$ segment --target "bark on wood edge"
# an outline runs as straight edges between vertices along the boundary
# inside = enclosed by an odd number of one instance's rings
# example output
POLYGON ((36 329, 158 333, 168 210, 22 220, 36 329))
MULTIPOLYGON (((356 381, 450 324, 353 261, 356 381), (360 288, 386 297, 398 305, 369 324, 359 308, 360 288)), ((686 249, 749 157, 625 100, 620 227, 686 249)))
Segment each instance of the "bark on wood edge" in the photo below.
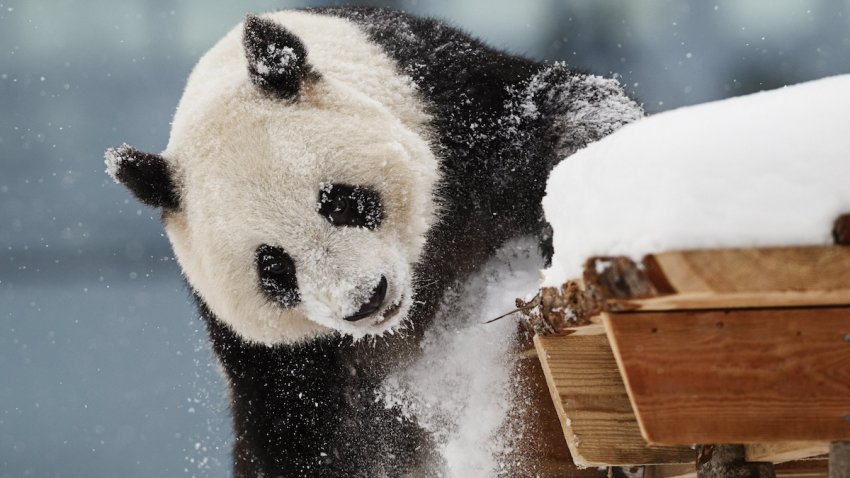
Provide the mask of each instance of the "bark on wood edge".
POLYGON ((703 445, 698 448, 697 465, 697 478, 775 478, 776 476, 773 464, 764 462, 747 462, 745 458, 745 450, 743 445, 703 445))
POLYGON ((583 281, 571 280, 558 287, 544 287, 530 300, 516 299, 517 309, 526 317, 521 323, 522 329, 530 335, 570 334, 572 328, 590 324, 591 318, 605 311, 623 311, 629 308, 622 300, 652 297, 671 292, 672 288, 669 284, 652 256, 647 256, 642 263, 638 264, 628 257, 618 256, 609 257, 603 256, 589 258, 584 265, 583 281))

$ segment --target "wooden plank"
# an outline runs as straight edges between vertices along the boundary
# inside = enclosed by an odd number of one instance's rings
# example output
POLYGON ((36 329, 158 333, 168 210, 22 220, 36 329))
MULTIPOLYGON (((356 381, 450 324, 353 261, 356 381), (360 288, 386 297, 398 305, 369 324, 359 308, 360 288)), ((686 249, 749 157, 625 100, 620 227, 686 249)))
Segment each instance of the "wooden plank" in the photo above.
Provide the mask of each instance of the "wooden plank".
MULTIPOLYGON (((658 291, 651 296, 635 297, 607 297, 608 310, 657 310, 805 306, 850 304, 850 248, 841 246, 701 250, 670 252, 648 256, 643 262, 644 276, 655 285, 649 289, 658 291)), ((611 257, 597 259, 611 262, 611 257)))
POLYGON ((828 478, 828 463, 825 458, 820 460, 808 460, 785 462, 774 466, 778 477, 785 478, 828 478))
POLYGON ((562 429, 575 463, 581 466, 633 465, 659 463, 686 463, 694 461, 694 451, 686 447, 650 446, 642 438, 606 335, 570 335, 566 336, 535 337, 534 341, 562 429))
POLYGON ((799 461, 782 463, 776 466, 777 477, 782 478, 828 478, 827 460, 821 460, 819 461, 799 461))
POLYGON ((757 443, 745 445, 747 461, 766 461, 777 463, 792 461, 821 456, 827 454, 829 450, 829 442, 778 442, 774 443, 757 443))
POLYGON ((546 381, 535 351, 534 355, 522 354, 517 362, 516 371, 518 379, 517 390, 521 391, 521 399, 513 403, 513 407, 510 412, 510 422, 521 426, 520 441, 510 444, 511 451, 503 458, 511 464, 505 472, 509 474, 520 474, 544 478, 572 477, 577 478, 604 478, 606 474, 594 468, 580 468, 575 465, 563 437, 556 411, 550 398, 546 381))
POLYGON ((841 305, 850 304, 850 292, 844 290, 828 291, 807 290, 808 291, 755 292, 725 293, 719 294, 711 292, 701 293, 687 293, 637 300, 612 300, 608 301, 613 310, 653 311, 688 310, 732 308, 790 307, 833 305, 841 305))
POLYGON ((722 293, 818 290, 823 291, 850 290, 846 277, 850 264, 850 248, 836 246, 803 247, 703 250, 674 252, 655 255, 655 259, 670 284, 678 293, 691 292, 707 292, 722 293))
POLYGON ((850 440, 850 311, 850 307, 826 307, 821 308, 621 313, 602 314, 607 331, 645 438, 652 443, 687 445, 693 443, 750 443, 784 441, 850 440))
POLYGON ((588 324, 574 327, 566 327, 556 335, 604 335, 606 332, 604 324, 601 315, 597 315, 590 318, 588 324))

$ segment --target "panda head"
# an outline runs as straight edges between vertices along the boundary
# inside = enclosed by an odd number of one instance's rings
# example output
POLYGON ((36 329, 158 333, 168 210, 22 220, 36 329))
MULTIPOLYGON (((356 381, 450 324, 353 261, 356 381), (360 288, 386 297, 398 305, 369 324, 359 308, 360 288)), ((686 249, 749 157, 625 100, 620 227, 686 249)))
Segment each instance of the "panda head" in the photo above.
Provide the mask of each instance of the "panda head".
POLYGON ((358 337, 383 334, 402 324, 414 300, 413 266, 419 259, 429 229, 435 219, 434 190, 439 164, 429 146, 428 117, 409 79, 399 74, 393 62, 354 25, 338 18, 303 12, 281 12, 260 17, 250 16, 205 55, 192 72, 174 118, 168 147, 160 154, 143 153, 126 145, 106 152, 108 172, 146 204, 162 209, 163 224, 187 280, 213 313, 246 340, 268 344, 289 343, 337 332, 358 337))

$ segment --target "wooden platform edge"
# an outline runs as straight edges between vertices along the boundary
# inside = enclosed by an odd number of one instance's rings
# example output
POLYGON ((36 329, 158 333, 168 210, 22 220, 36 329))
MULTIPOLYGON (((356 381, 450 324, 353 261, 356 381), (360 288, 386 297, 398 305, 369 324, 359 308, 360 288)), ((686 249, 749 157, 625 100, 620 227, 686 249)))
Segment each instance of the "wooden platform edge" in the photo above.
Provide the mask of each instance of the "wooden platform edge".
POLYGON ((611 299, 607 301, 609 309, 636 312, 668 311, 675 310, 704 310, 738 308, 772 308, 838 306, 850 303, 850 289, 844 290, 823 291, 819 290, 803 291, 741 292, 718 293, 714 292, 686 292, 640 299, 611 299))
POLYGON ((576 464, 583 466, 638 466, 650 464, 668 464, 693 463, 694 451, 688 447, 649 444, 642 438, 636 418, 607 338, 604 334, 535 337, 535 344, 552 401, 556 410, 564 438, 576 464))
POLYGON ((603 320, 618 369, 622 377, 643 438, 650 444, 684 445, 695 443, 772 443, 777 442, 843 440, 850 438, 850 426, 845 417, 850 401, 847 384, 840 379, 849 375, 850 348, 845 337, 850 327, 850 306, 826 308, 744 309, 721 311, 688 311, 603 314, 603 320), (803 361, 785 362, 783 368, 766 367, 737 367, 731 364, 752 364, 756 360, 779 364, 788 356, 805 357, 803 361), (760 348, 745 347, 742 341, 755 336, 760 337, 760 348), (793 386, 780 378, 787 373, 797 374, 793 386), (715 382, 731 379, 729 390, 718 388, 715 382), (783 395, 776 395, 775 384, 786 383, 783 395), (737 403, 721 399, 731 389, 737 403), (756 407, 762 400, 772 404, 769 408, 756 407), (821 386, 826 377, 833 377, 829 387, 821 386), (669 387, 659 385, 658 380, 667 380, 669 387), (723 362, 713 364, 706 356, 723 362), (666 406, 670 411, 661 413, 666 406))
POLYGON ((586 466, 586 461, 575 447, 571 429, 567 424, 567 417, 561 401, 557 386, 551 373, 551 369, 549 365, 547 353, 541 342, 543 340, 540 335, 535 335, 533 340, 538 359, 543 370, 548 390, 556 411, 563 434, 574 463, 586 466))
POLYGON ((758 462, 767 462, 780 463, 818 457, 825 457, 829 452, 829 442, 778 442, 776 443, 765 443, 749 444, 745 445, 745 453, 747 461, 758 462))
POLYGON ((599 290, 607 305, 605 309, 611 311, 650 311, 737 308, 832 306, 850 304, 850 284, 844 279, 850 267, 850 248, 840 245, 816 246, 712 249, 673 251, 647 255, 639 264, 622 257, 596 257, 589 260, 585 268, 585 280, 589 288, 599 290), (630 284, 623 290, 617 289, 616 284, 630 284))
POLYGON ((612 339, 613 335, 611 328, 611 320, 608 313, 602 313, 601 316, 604 329, 609 341, 617 366, 619 372, 623 380, 630 403, 635 413, 639 429, 642 437, 649 443, 648 434, 640 417, 637 412, 638 408, 636 407, 635 400, 632 393, 632 387, 629 381, 629 376, 626 372, 617 343, 612 339))

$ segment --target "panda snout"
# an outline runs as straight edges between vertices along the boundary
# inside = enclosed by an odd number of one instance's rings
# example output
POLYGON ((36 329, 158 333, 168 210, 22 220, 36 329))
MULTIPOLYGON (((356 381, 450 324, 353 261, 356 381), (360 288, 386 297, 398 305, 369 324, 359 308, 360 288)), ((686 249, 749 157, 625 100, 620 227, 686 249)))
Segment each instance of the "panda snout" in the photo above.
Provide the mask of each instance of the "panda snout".
POLYGON ((387 279, 382 275, 379 284, 374 288, 370 297, 366 302, 362 304, 359 310, 354 314, 345 318, 346 321, 352 322, 360 320, 374 313, 379 310, 385 298, 387 290, 387 279))

